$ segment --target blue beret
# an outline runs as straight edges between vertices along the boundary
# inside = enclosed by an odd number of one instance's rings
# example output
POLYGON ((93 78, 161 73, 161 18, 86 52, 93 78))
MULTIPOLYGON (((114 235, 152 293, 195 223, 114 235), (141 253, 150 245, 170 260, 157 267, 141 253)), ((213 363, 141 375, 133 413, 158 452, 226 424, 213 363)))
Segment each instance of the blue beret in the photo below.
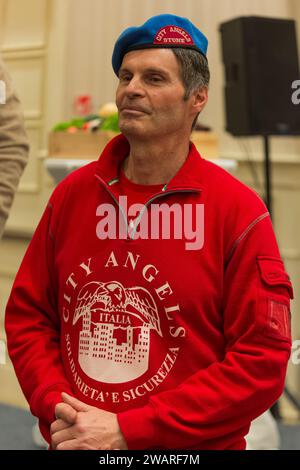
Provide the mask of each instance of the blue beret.
POLYGON ((208 44, 208 40, 201 31, 197 28, 186 18, 168 14, 164 14, 152 17, 145 22, 142 26, 136 27, 129 27, 120 35, 116 42, 112 57, 112 64, 114 72, 117 76, 123 60, 124 55, 128 52, 133 50, 158 47, 161 48, 169 48, 176 47, 193 49, 199 52, 206 58, 208 44))

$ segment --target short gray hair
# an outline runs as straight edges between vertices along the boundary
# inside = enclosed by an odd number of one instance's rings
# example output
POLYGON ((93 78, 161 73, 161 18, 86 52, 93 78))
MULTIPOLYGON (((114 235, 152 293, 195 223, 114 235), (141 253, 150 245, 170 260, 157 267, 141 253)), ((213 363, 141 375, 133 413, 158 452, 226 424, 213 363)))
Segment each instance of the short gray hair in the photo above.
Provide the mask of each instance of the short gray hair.
MULTIPOLYGON (((188 100, 192 93, 197 90, 205 87, 208 88, 210 80, 210 73, 208 63, 206 59, 203 55, 196 51, 191 49, 177 48, 171 48, 179 64, 180 68, 181 77, 185 90, 184 100, 188 100)), ((191 132, 195 128, 200 113, 198 113, 193 122, 191 132)))
POLYGON ((205 87, 209 88, 210 74, 208 63, 206 58, 196 51, 191 49, 177 48, 172 48, 172 50, 175 55, 180 67, 182 81, 184 85, 185 90, 185 94, 184 99, 187 100, 195 90, 205 87))

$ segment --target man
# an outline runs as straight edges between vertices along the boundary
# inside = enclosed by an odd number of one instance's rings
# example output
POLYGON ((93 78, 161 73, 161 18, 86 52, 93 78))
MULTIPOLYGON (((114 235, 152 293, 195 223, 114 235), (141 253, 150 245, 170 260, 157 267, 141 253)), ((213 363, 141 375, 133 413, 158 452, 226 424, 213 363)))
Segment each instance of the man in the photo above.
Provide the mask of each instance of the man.
POLYGON ((255 193, 220 168, 204 160, 189 141, 193 123, 206 104, 209 76, 206 54, 208 40, 188 19, 170 15, 161 15, 149 19, 143 26, 126 29, 116 42, 113 55, 113 68, 119 79, 116 97, 122 134, 109 142, 100 159, 71 174, 54 191, 20 268, 7 306, 6 325, 10 355, 33 414, 39 417, 42 431, 54 449, 243 449, 250 422, 270 406, 282 393, 291 344, 289 325, 289 300, 292 295, 292 287, 281 260, 267 208, 255 193))
POLYGON ((20 103, 13 90, 10 78, 0 58, 0 240, 3 234, 4 228, 20 178, 27 163, 29 148, 27 137, 24 128, 23 117, 20 106, 20 103))

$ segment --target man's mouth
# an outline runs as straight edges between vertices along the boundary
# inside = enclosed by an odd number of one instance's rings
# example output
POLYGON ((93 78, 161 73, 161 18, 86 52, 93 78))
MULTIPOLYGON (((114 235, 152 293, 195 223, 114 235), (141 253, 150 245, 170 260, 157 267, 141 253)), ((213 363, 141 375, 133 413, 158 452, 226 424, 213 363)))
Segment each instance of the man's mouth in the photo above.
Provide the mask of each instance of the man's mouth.
POLYGON ((125 107, 121 108, 121 113, 130 115, 137 116, 145 114, 149 114, 144 109, 136 107, 132 107, 128 106, 129 107, 125 107))

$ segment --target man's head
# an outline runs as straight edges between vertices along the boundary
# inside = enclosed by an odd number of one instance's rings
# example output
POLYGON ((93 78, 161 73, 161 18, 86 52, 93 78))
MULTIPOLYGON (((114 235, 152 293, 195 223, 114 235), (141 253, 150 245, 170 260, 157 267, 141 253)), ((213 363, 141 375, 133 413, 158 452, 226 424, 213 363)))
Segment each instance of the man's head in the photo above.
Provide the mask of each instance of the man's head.
POLYGON ((119 79, 119 84, 117 92, 117 103, 120 114, 120 128, 125 134, 131 131, 146 131, 148 136, 158 134, 169 133, 173 131, 178 133, 179 129, 186 126, 189 132, 197 117, 206 104, 209 81, 209 71, 206 57, 207 47, 207 38, 187 19, 172 15, 160 15, 149 19, 143 26, 129 28, 124 31, 117 40, 112 57, 113 68, 119 79), (131 107, 141 109, 145 114, 126 113, 126 109, 131 107), (148 77, 150 71, 157 72, 155 87, 148 77))

